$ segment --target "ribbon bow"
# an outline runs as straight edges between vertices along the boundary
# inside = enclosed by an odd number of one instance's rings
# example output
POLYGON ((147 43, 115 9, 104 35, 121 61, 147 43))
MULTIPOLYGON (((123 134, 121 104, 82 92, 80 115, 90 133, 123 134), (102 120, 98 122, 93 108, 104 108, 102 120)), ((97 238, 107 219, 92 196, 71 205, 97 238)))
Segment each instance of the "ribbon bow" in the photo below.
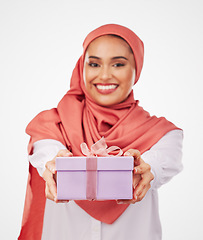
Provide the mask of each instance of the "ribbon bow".
POLYGON ((111 156, 120 156, 124 153, 123 152, 118 146, 112 146, 108 148, 108 147, 105 141, 104 137, 101 138, 101 139, 91 146, 91 149, 88 148, 86 143, 84 142, 80 145, 82 153, 88 157, 99 156, 104 156, 102 157, 111 156), (113 155, 109 154, 111 152, 116 151, 114 150, 119 150, 119 153, 117 155, 113 155))

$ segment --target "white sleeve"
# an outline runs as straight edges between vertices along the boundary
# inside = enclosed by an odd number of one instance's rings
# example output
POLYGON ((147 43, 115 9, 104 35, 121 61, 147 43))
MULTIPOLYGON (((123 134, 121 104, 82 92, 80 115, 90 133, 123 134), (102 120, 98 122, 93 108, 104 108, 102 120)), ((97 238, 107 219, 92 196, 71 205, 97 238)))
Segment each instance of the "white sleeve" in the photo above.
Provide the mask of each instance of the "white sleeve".
POLYGON ((36 168, 40 176, 42 176, 42 175, 45 170, 45 166, 46 162, 51 160, 57 155, 58 151, 62 149, 66 149, 66 148, 61 142, 54 140, 50 139, 46 139, 44 140, 40 140, 34 143, 33 148, 33 154, 28 156, 28 159, 32 166, 36 168))
MULTIPOLYGON (((182 148, 183 132, 180 130, 172 130, 165 135, 149 150, 142 154, 142 159, 151 166, 151 170, 155 178, 151 183, 152 188, 158 188, 163 184, 167 182, 174 176, 181 171, 183 167, 181 162, 182 154, 182 148)), ((67 149, 61 142, 55 140, 49 139, 44 139, 46 140, 41 140, 34 143, 33 148, 33 154, 28 156, 28 160, 29 160, 33 167, 37 168, 39 174, 41 177, 45 169, 46 162, 51 160, 57 155, 58 151, 62 149, 67 149)))
POLYGON ((163 136, 155 145, 151 147, 151 149, 142 154, 142 159, 151 166, 151 170, 154 176, 154 180, 150 183, 152 188, 157 188, 166 183, 174 176, 180 172, 183 168, 182 161, 181 162, 182 156, 182 148, 183 134, 182 130, 172 130, 163 136))

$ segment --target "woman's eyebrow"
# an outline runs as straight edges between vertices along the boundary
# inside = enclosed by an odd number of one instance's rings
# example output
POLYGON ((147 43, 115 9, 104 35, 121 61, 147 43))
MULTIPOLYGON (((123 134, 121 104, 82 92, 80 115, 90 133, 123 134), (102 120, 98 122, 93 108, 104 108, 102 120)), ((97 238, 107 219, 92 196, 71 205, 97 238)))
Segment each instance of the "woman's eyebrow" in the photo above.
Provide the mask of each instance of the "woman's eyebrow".
POLYGON ((122 56, 116 56, 111 59, 115 60, 113 59, 118 59, 122 58, 123 59, 128 60, 126 57, 122 56))
MULTIPOLYGON (((122 58, 121 59, 129 60, 125 57, 123 56, 122 56, 117 56, 110 58, 113 60, 122 58)), ((102 58, 95 56, 89 56, 89 58, 98 59, 100 60, 102 58)))
POLYGON ((98 59, 102 59, 96 56, 89 56, 88 58, 98 59))

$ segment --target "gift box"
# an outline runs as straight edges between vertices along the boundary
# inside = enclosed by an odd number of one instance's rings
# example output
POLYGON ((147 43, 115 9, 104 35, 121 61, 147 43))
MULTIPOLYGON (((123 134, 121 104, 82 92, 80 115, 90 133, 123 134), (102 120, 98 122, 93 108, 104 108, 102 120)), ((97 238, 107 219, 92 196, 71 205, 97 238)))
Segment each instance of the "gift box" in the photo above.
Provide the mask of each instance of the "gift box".
POLYGON ((56 157, 57 183, 57 198, 60 200, 102 200, 125 199, 132 199, 133 190, 132 183, 132 172, 134 165, 134 161, 133 157, 129 156, 115 157, 110 156, 108 157, 56 157))

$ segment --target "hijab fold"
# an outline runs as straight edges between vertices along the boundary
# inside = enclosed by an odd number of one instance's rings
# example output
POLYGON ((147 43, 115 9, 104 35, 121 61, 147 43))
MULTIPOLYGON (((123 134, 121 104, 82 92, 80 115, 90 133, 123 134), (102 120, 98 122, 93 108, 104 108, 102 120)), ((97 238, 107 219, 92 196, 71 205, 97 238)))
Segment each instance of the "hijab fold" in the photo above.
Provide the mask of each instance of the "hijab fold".
MULTIPOLYGON (((85 141, 89 148, 104 136, 108 147, 113 146, 119 146, 124 152, 130 149, 137 149, 142 153, 148 150, 169 131, 177 128, 175 125, 163 118, 152 117, 140 106, 138 101, 134 100, 133 90, 127 99, 123 102, 110 107, 98 106, 86 91, 83 76, 83 68, 85 52, 89 44, 97 37, 108 34, 113 34, 122 37, 130 46, 134 55, 136 66, 136 72, 135 83, 138 81, 143 64, 144 49, 143 44, 136 34, 129 29, 119 25, 109 24, 100 27, 89 34, 86 38, 83 45, 84 50, 83 54, 79 59, 76 65, 71 78, 70 89, 58 104, 57 108, 41 112, 28 125, 26 131, 30 136, 30 140, 28 148, 29 155, 33 153, 33 143, 43 139, 54 139, 61 142, 64 145, 76 156, 81 156, 80 144, 85 141)), ((36 240, 41 238, 44 210, 46 201, 44 192, 45 186, 44 180, 39 176, 36 170, 30 165, 28 184, 25 203, 23 222, 21 232, 19 239, 23 239, 36 240)), ((108 224, 112 224, 126 209, 129 205, 119 205, 111 199, 106 201, 75 201, 81 208, 94 218, 108 224)))

